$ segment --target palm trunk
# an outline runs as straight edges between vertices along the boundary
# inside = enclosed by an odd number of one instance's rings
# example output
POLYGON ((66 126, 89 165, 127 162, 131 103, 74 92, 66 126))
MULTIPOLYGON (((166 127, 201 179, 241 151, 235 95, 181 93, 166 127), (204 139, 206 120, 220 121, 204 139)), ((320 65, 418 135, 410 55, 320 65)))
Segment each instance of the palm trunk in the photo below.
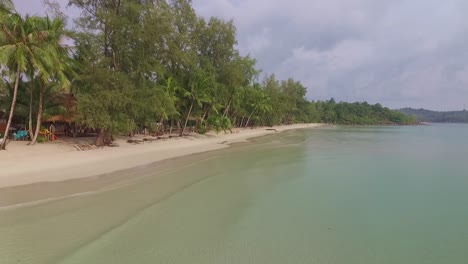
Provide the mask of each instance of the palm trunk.
POLYGON ((161 133, 161 132, 163 129, 164 116, 162 115, 160 120, 158 129, 157 134, 161 133))
POLYGON ((242 116, 241 122, 239 127, 243 127, 243 123, 244 123, 245 116, 242 116))
POLYGON ((11 125, 14 114, 14 111, 16 103, 18 89, 21 71, 19 66, 18 64, 17 68, 15 84, 14 88, 12 101, 10 109, 9 117, 7 123, 3 140, 0 145, 0 150, 5 150, 6 148, 6 142, 8 138, 9 134, 9 130, 11 125))
POLYGON ((203 116, 202 117, 200 124, 203 125, 203 123, 207 115, 209 110, 206 110, 203 116))
POLYGON ((256 110, 256 109, 255 107, 249 116, 246 122, 245 128, 247 128, 249 123, 252 116, 256 110))
POLYGON ((29 114, 29 125, 28 123, 29 129, 29 134, 31 139, 33 139, 34 136, 33 131, 32 113, 33 103, 33 87, 31 87, 30 96, 29 114))
POLYGON ((227 106, 223 114, 223 117, 226 117, 227 115, 232 102, 232 97, 229 101, 227 106))
POLYGON ((290 124, 291 115, 292 114, 288 113, 286 121, 286 124, 290 124))
POLYGON ((131 119, 130 122, 131 127, 133 127, 133 129, 131 129, 129 134, 131 138, 132 137, 136 134, 137 127, 133 125, 136 123, 135 122, 134 119, 131 119))
POLYGON ((33 146, 37 141, 41 125, 42 119, 43 105, 44 87, 42 87, 40 88, 39 97, 39 101, 37 118, 36 127, 35 131, 34 136, 31 143, 33 146))
POLYGON ((189 120, 192 109, 193 109, 194 101, 192 101, 189 111, 187 115, 187 118, 186 118, 184 126, 180 134, 180 136, 183 136, 184 133, 189 120))

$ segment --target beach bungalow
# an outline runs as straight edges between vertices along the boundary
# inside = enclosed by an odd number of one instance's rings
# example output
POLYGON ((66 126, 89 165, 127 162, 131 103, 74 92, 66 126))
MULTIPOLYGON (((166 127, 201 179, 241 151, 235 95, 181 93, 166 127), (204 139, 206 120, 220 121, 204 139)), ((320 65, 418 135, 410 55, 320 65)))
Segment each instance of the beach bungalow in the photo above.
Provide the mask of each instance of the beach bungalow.
POLYGON ((43 124, 54 136, 58 137, 71 136, 75 137, 80 134, 80 130, 76 124, 75 120, 76 106, 77 101, 75 96, 71 93, 65 93, 56 98, 56 104, 63 106, 64 110, 62 114, 52 116, 45 118, 43 124))

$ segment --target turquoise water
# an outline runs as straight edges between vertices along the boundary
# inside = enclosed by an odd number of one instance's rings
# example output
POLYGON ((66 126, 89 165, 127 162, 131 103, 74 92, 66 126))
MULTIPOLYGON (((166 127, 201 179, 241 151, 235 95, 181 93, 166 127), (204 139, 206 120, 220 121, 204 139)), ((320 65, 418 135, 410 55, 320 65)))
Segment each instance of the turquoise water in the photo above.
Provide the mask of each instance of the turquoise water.
POLYGON ((413 264, 468 263, 468 125, 432 125, 428 126, 407 127, 324 128, 292 131, 255 139, 253 143, 239 145, 226 150, 212 152, 128 171, 135 180, 113 189, 14 209, 0 210, 0 263, 201 263, 258 263, 413 264))

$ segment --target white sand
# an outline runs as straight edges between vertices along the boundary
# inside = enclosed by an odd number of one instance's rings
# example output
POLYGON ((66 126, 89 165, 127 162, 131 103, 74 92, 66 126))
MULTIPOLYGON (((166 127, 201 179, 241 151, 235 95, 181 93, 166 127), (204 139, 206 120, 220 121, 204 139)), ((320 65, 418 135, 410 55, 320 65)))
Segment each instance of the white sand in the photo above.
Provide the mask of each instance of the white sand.
MULTIPOLYGON (((8 146, 8 151, 0 151, 0 187, 16 186, 40 182, 61 181, 79 178, 89 177, 148 164, 166 159, 229 147, 228 144, 241 142, 251 138, 276 132, 265 128, 257 128, 255 129, 242 129, 234 130, 232 134, 219 133, 218 135, 211 133, 209 135, 183 138, 176 138, 164 141, 160 141, 135 145, 120 141, 120 147, 98 149, 87 151, 78 151, 72 146, 64 144, 38 144, 34 146, 27 146, 27 142, 11 142, 8 146)), ((294 125, 272 127, 279 132, 287 130, 316 127, 320 124, 300 124, 294 125)))

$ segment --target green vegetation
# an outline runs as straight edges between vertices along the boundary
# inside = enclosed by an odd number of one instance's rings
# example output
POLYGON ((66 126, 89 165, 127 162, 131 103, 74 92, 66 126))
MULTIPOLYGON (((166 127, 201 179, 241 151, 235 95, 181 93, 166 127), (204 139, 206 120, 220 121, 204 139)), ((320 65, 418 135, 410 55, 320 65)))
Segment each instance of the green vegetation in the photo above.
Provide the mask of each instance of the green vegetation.
POLYGON ((255 66, 256 60, 248 56, 241 56, 236 48, 236 29, 232 21, 224 21, 217 18, 206 19, 197 15, 189 0, 146 1, 86 0, 70 0, 69 4, 80 9, 82 13, 81 18, 74 22, 79 30, 67 33, 61 14, 57 12, 55 18, 43 17, 20 17, 6 0, 1 6, 2 31, 0 37, 0 59, 5 85, 12 89, 1 89, 0 102, 9 116, 9 126, 14 114, 28 122, 33 144, 36 140, 42 117, 55 111, 52 105, 62 89, 72 88, 77 99, 76 122, 98 132, 96 145, 106 145, 111 143, 114 135, 132 134, 145 128, 157 133, 171 132, 175 126, 181 136, 192 130, 203 133, 211 129, 218 131, 230 131, 232 127, 269 126, 283 124, 318 122, 342 124, 405 124, 414 123, 412 119, 402 114, 376 104, 372 106, 366 103, 336 103, 332 100, 324 102, 311 102, 306 99, 307 89, 299 82, 292 79, 279 82, 273 74, 259 81, 260 72, 255 66), (72 50, 64 48, 59 42, 68 36, 76 44, 72 50))
POLYGON ((468 111, 465 110, 461 111, 452 111, 440 112, 421 109, 404 108, 397 111, 412 116, 420 122, 425 122, 446 123, 468 123, 468 111))
POLYGON ((321 122, 325 123, 329 123, 349 125, 406 125, 415 124, 416 120, 412 117, 384 107, 379 104, 371 105, 365 102, 363 103, 347 103, 345 102, 337 103, 332 99, 325 102, 319 102, 315 103, 315 108, 317 109, 321 122))
MULTIPOLYGON (((34 132, 30 121, 30 131, 33 145, 36 142, 42 118, 44 102, 44 95, 58 83, 63 87, 68 87, 70 83, 66 74, 68 72, 72 72, 67 64, 70 59, 65 49, 61 47, 60 43, 61 39, 65 36, 64 21, 59 18, 51 19, 48 17, 27 16, 23 17, 18 14, 13 12, 7 0, 0 3, 0 59, 1 67, 10 70, 2 75, 7 75, 5 82, 12 83, 13 87, 8 93, 9 97, 4 94, 1 98, 10 97, 10 103, 8 119, 6 127, 6 132, 10 128, 13 118, 17 101, 21 80, 24 76, 29 79, 28 85, 30 101, 30 112, 29 120, 32 120, 33 106, 33 96, 36 90, 38 94, 36 128, 34 132)), ((3 140, 0 148, 5 150, 6 140, 3 140)))

